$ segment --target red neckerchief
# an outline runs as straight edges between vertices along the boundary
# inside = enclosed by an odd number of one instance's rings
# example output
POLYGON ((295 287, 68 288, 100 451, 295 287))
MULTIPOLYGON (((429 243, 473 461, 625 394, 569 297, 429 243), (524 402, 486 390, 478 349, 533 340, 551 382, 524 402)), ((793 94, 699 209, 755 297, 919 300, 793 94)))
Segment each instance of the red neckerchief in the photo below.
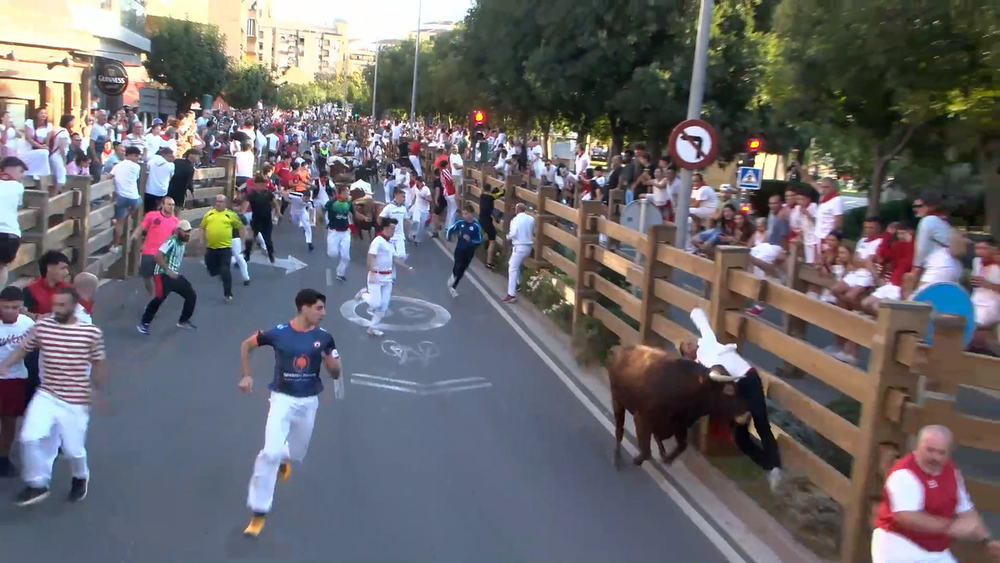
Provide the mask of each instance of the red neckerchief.
POLYGON ((838 190, 834 189, 833 191, 821 197, 820 204, 825 203, 840 195, 838 190))
POLYGON ((994 257, 995 256, 987 256, 989 257, 984 257, 981 259, 981 263, 983 268, 997 264, 997 262, 994 257))
POLYGON ((385 235, 385 233, 381 231, 377 234, 380 236, 386 240, 386 241, 390 241, 390 237, 385 235))
POLYGON ((10 175, 6 173, 0 173, 0 181, 14 181, 14 178, 10 175))
POLYGON ((346 197, 340 194, 338 194, 336 198, 339 201, 345 202, 349 202, 350 200, 346 197))
POLYGON ((870 243, 877 239, 883 239, 885 238, 883 234, 876 234, 878 235, 874 235, 867 237, 864 238, 864 242, 869 243, 870 243))

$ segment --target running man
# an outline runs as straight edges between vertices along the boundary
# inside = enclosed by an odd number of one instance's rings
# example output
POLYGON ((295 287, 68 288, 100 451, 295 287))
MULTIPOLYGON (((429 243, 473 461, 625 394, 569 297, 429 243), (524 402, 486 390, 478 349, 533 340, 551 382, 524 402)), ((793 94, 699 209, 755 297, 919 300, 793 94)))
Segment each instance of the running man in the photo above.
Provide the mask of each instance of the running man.
POLYGON ((327 234, 327 254, 332 259, 339 258, 336 274, 338 280, 345 281, 347 269, 350 261, 350 247, 351 243, 350 220, 354 213, 354 206, 350 199, 348 186, 341 186, 338 190, 337 197, 326 202, 323 209, 326 214, 327 234))
MULTIPOLYGON (((13 477, 18 474, 17 468, 11 463, 9 456, 16 434, 17 421, 25 412, 28 388, 27 384, 28 372, 23 360, 14 363, 7 374, 0 376, 0 478, 13 477)), ((0 291, 0 362, 17 350, 34 325, 34 321, 29 317, 20 313, 24 300, 23 290, 15 286, 8 286, 0 291)))
POLYGON ((219 276, 222 282, 225 300, 229 302, 233 300, 231 264, 233 231, 243 229, 243 223, 235 212, 229 209, 227 197, 221 194, 216 196, 214 207, 205 214, 201 220, 199 228, 203 230, 207 248, 205 256, 205 262, 209 275, 213 277, 219 276))
MULTIPOLYGON (((393 200, 383 208, 379 215, 384 228, 388 219, 393 219, 398 226, 392 230, 392 234, 389 238, 389 242, 394 246, 394 259, 405 263, 408 256, 405 242, 404 223, 408 211, 405 205, 405 192, 403 188, 397 187, 393 193, 393 200)), ((388 232, 383 228, 382 233, 388 232)))
POLYGON ((192 227, 188 221, 182 220, 178 224, 174 235, 166 239, 156 253, 155 258, 156 264, 153 275, 154 297, 148 304, 137 327, 138 332, 145 335, 149 335, 149 326, 162 304, 170 293, 176 293, 185 299, 181 314, 176 327, 187 330, 196 330, 195 325, 189 321, 193 315, 197 297, 193 287, 187 279, 179 274, 186 245, 190 238, 192 227))
POLYGON ((471 204, 467 204, 463 210, 462 218, 449 228, 446 234, 446 240, 450 240, 453 233, 458 233, 458 240, 454 252, 454 262, 453 271, 448 280, 449 293, 454 297, 458 297, 457 286, 474 258, 476 250, 482 242, 482 230, 474 215, 475 211, 471 204))
POLYGON ((312 202, 308 190, 304 189, 294 189, 288 191, 286 197, 289 202, 290 214, 290 220, 293 225, 303 230, 308 249, 311 252, 314 248, 312 240, 312 227, 310 219, 310 210, 312 207, 312 202))
POLYGON ((18 348, 0 363, 0 376, 4 376, 31 351, 40 350, 40 367, 44 375, 40 388, 28 405, 20 435, 23 468, 22 475, 27 487, 16 498, 18 506, 28 506, 42 501, 48 496, 53 467, 60 445, 70 465, 72 477, 69 499, 73 503, 83 500, 88 492, 89 472, 85 445, 92 394, 105 380, 103 366, 105 347, 102 331, 96 325, 79 322, 74 313, 80 298, 73 287, 63 287, 58 290, 52 300, 52 315, 39 319, 18 348), (92 368, 98 375, 92 378, 92 368))
POLYGON ((323 390, 320 372, 321 364, 335 381, 341 376, 341 365, 333 337, 319 325, 325 315, 326 296, 313 289, 301 289, 295 297, 296 315, 289 323, 279 325, 267 331, 259 331, 242 343, 240 352, 242 376, 238 384, 241 393, 250 393, 254 385, 250 372, 250 352, 261 346, 271 346, 275 354, 274 378, 270 384, 270 406, 265 429, 265 442, 255 461, 253 474, 249 484, 247 504, 253 515, 244 533, 255 538, 262 531, 267 513, 271 510, 276 482, 280 476, 282 482, 287 482, 291 474, 291 461, 302 462, 306 454, 313 430, 319 395, 323 390))
POLYGON ((23 205, 24 187, 21 180, 28 166, 15 156, 9 156, 0 160, 0 287, 6 286, 8 274, 8 264, 15 261, 21 242, 21 231, 18 219, 18 210, 23 205))
POLYGON ((511 219, 506 237, 511 246, 508 267, 508 283, 507 294, 501 301, 505 303, 513 303, 516 299, 516 294, 520 276, 520 268, 525 258, 531 254, 535 229, 535 219, 526 212, 526 207, 524 203, 517 203, 515 207, 515 217, 511 219))
POLYGON ((141 256, 138 271, 143 281, 144 286, 150 295, 154 295, 154 289, 152 281, 156 264, 155 256, 157 251, 166 239, 174 233, 180 220, 174 213, 175 206, 174 200, 168 196, 161 199, 159 209, 148 211, 141 222, 132 233, 131 238, 135 242, 142 236, 141 256))
POLYGON ((418 177, 415 180, 415 184, 412 189, 413 199, 411 208, 412 241, 415 246, 419 246, 420 242, 425 238, 425 228, 429 218, 432 200, 432 195, 430 190, 424 183, 422 178, 418 177))
POLYGON ((407 265, 396 253, 396 245, 391 242, 396 232, 402 231, 397 218, 389 217, 383 219, 383 225, 381 233, 372 240, 367 256, 367 267, 368 271, 367 286, 356 294, 356 299, 364 301, 368 305, 372 319, 367 334, 381 338, 385 333, 377 327, 388 311, 390 302, 394 277, 394 264, 398 264, 409 272, 413 271, 412 267, 407 265))

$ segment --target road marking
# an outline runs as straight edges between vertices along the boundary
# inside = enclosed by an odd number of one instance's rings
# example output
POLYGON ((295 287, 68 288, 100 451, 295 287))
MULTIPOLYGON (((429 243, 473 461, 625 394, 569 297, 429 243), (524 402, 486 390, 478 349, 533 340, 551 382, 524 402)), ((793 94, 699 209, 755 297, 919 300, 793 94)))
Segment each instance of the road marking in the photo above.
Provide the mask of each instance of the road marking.
POLYGON ((286 275, 304 268, 309 265, 289 254, 286 259, 278 259, 272 264, 268 258, 259 254, 253 253, 249 261, 251 263, 285 269, 286 275))
POLYGON ((365 374, 352 374, 349 381, 355 385, 394 391, 421 396, 428 396, 491 388, 493 384, 482 377, 477 377, 439 381, 428 384, 365 374))
MULTIPOLYGON (((580 388, 576 381, 561 368, 519 325, 496 299, 483 286, 473 274, 465 276, 515 332, 558 377, 571 392, 611 435, 615 434, 614 424, 601 410, 580 388)), ((730 563, 750 563, 740 555, 719 531, 650 463, 646 463, 641 467, 693 522, 730 563)), ((632 456, 638 455, 638 450, 627 439, 623 444, 624 449, 632 456)), ((439 239, 434 239, 437 246, 447 255, 452 255, 439 239)))
POLYGON ((330 268, 326 268, 325 272, 326 280, 326 284, 328 287, 333 285, 333 273, 331 269, 330 268))
POLYGON ((403 366, 414 363, 419 363, 426 367, 428 366, 431 360, 440 356, 440 352, 437 346, 433 342, 425 341, 420 342, 416 348, 408 345, 400 344, 393 340, 385 340, 382 344, 381 348, 384 353, 399 360, 399 365, 403 366))
MULTIPOLYGON (((388 331, 402 331, 406 332, 427 331, 443 327, 452 319, 450 313, 442 306, 420 299, 402 296, 392 296, 390 307, 386 319, 394 312, 399 312, 401 317, 414 320, 430 317, 426 321, 414 324, 392 324, 383 322, 378 325, 380 329, 388 331), (394 303, 404 303, 408 305, 398 308, 393 306, 394 303)), ((370 319, 361 317, 355 310, 364 302, 355 298, 347 301, 341 306, 340 311, 343 317, 351 322, 364 327, 369 327, 371 323, 370 319)))

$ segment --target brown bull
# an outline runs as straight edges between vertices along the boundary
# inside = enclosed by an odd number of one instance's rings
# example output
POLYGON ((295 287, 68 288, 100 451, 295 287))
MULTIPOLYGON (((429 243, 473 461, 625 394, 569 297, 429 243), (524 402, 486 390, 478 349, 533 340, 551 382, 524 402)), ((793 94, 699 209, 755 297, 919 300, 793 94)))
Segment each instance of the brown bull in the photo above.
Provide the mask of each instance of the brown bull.
POLYGON ((646 346, 622 347, 607 364, 615 423, 615 464, 619 463, 626 411, 633 415, 639 451, 633 462, 638 466, 651 457, 650 439, 655 436, 662 461, 669 465, 687 448, 688 429, 703 416, 714 415, 732 418, 742 415, 748 410, 746 404, 737 394, 733 380, 719 367, 710 369, 694 361, 673 356, 662 350, 646 346), (676 446, 670 454, 666 454, 662 441, 671 437, 675 438, 676 446))

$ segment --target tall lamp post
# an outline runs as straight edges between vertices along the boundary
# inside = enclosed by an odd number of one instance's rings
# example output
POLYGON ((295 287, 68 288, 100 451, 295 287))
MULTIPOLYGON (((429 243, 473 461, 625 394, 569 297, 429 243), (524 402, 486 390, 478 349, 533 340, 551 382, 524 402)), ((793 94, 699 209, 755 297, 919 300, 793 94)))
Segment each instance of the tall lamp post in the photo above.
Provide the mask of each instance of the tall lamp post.
MULTIPOLYGON (((708 50, 711 32, 713 0, 701 0, 701 6, 699 18, 699 25, 696 38, 696 46, 687 113, 687 119, 699 119, 701 115, 706 79, 708 56, 708 50)), ((693 174, 691 170, 683 169, 681 175, 681 188, 678 204, 675 243, 675 247, 684 250, 689 232, 687 225, 689 216, 693 174)))
POLYGON ((378 65, 381 45, 376 45, 376 56, 374 72, 373 88, 372 97, 372 119, 376 121, 376 100, 378 80, 378 65))
POLYGON ((415 45, 413 76, 413 81, 410 112, 411 124, 417 123, 415 117, 417 95, 418 73, 418 65, 420 42, 421 13, 422 11, 422 0, 418 0, 418 10, 417 27, 415 45))

